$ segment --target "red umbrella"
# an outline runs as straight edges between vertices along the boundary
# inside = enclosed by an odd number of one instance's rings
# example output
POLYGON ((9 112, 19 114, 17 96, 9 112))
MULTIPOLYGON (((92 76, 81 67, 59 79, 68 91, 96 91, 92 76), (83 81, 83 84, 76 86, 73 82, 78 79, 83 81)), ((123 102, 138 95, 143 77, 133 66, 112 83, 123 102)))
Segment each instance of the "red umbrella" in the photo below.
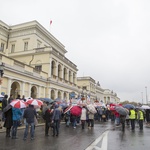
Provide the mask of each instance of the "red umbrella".
POLYGON ((115 108, 117 106, 122 106, 122 104, 110 104, 110 106, 109 110, 112 111, 116 111, 115 108))
POLYGON ((35 99, 30 99, 26 101, 26 103, 32 105, 36 106, 40 106, 44 104, 43 103, 41 100, 35 99))
POLYGON ((18 100, 13 100, 10 104, 12 107, 17 108, 25 108, 27 106, 25 102, 22 100, 16 99, 18 100))
POLYGON ((82 111, 81 107, 77 106, 73 106, 70 111, 72 115, 76 116, 80 116, 81 115, 81 111, 82 111))

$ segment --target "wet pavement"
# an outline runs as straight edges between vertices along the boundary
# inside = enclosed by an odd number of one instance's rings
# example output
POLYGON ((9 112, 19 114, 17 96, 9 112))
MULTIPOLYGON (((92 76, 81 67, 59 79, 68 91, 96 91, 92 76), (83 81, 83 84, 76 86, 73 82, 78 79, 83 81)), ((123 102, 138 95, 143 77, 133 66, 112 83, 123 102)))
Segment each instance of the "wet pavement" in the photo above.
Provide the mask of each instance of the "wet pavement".
POLYGON ((28 135, 28 139, 24 142, 23 137, 24 129, 19 129, 18 132, 18 139, 14 139, 8 138, 5 137, 5 132, 1 132, 0 135, 0 150, 28 150, 26 149, 33 150, 94 150, 98 149, 109 150, 139 150, 143 149, 144 150, 148 150, 149 148, 149 142, 150 128, 143 127, 145 129, 141 132, 137 126, 134 132, 130 131, 130 128, 126 127, 126 128, 125 132, 122 132, 120 127, 116 127, 109 121, 110 122, 103 123, 95 122, 95 125, 93 129, 88 129, 87 127, 83 130, 82 131, 80 124, 75 130, 71 127, 66 127, 64 123, 61 124, 60 129, 60 133, 59 137, 51 137, 52 131, 50 131, 49 136, 45 137, 44 129, 43 125, 36 127, 35 132, 35 138, 34 140, 30 140, 30 135, 28 135))

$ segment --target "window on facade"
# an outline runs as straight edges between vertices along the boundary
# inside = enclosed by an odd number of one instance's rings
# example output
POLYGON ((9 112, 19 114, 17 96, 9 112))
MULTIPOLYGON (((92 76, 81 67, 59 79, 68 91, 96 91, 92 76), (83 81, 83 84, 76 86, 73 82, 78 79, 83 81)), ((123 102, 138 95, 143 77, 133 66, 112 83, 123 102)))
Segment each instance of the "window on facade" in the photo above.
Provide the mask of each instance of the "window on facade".
POLYGON ((14 53, 15 51, 15 44, 12 44, 11 47, 11 53, 14 53))
POLYGON ((69 71, 69 82, 71 82, 71 71, 69 71))
POLYGON ((64 70, 64 74, 63 79, 66 80, 67 80, 67 71, 65 67, 64 70))
POLYGON ((28 50, 28 42, 24 42, 24 51, 28 50))
POLYGON ((35 66, 35 69, 38 71, 42 71, 42 65, 38 65, 40 66, 35 66))
POLYGON ((73 83, 75 83, 75 74, 73 72, 73 83))
POLYGON ((1 43, 0 51, 2 51, 3 53, 4 49, 5 44, 3 43, 1 43))
POLYGON ((87 87, 85 86, 82 87, 83 90, 87 90, 87 87))

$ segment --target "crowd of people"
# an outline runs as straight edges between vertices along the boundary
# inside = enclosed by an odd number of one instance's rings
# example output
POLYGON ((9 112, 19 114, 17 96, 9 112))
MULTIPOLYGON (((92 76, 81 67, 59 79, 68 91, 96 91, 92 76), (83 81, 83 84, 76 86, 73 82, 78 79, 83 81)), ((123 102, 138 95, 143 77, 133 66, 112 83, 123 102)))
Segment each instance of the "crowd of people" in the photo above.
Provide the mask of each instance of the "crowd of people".
MULTIPOLYGON (((125 125, 129 126, 130 125, 132 131, 136 130, 135 129, 135 124, 138 123, 140 131, 141 130, 143 130, 143 123, 145 120, 148 124, 150 121, 149 110, 144 111, 141 109, 137 108, 135 109, 131 108, 128 110, 128 114, 124 115, 120 114, 116 111, 111 111, 107 105, 105 106, 100 106, 94 107, 95 111, 92 111, 88 108, 86 104, 82 104, 82 106, 79 106, 81 110, 81 111, 78 115, 71 113, 71 112, 72 104, 70 103, 68 107, 62 108, 58 103, 54 102, 55 103, 49 104, 43 103, 42 107, 40 109, 42 118, 44 119, 45 123, 45 136, 49 136, 50 130, 52 133, 52 137, 56 136, 58 137, 60 132, 59 130, 61 121, 64 120, 66 124, 66 127, 71 127, 76 130, 77 125, 80 125, 82 130, 84 130, 86 126, 88 129, 93 129, 95 121, 100 122, 106 122, 109 120, 115 123, 116 127, 122 125, 122 131, 125 131, 125 125)), ((0 106, 1 118, 2 122, 4 122, 3 127, 7 128, 6 129, 6 137, 10 137, 13 139, 17 139, 17 129, 19 125, 20 127, 20 120, 24 120, 25 127, 24 131, 23 140, 26 140, 28 137, 29 127, 30 129, 30 139, 33 140, 34 138, 35 127, 37 120, 37 113, 36 109, 33 105, 29 105, 25 108, 21 109, 19 108, 15 108, 10 105, 10 104, 13 99, 11 94, 9 98, 8 99, 8 95, 5 95, 2 101, 0 106)), ((20 99, 20 95, 18 95, 17 99, 23 100, 25 101, 24 97, 20 99)))

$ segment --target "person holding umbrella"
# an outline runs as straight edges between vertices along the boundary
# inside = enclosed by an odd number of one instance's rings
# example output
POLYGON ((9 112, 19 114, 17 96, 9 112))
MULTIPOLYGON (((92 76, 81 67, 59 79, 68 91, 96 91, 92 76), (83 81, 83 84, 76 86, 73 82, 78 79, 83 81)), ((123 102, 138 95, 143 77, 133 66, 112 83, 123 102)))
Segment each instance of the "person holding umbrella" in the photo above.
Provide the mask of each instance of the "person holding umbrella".
POLYGON ((12 111, 13 117, 12 115, 13 120, 12 133, 11 132, 12 136, 12 139, 17 139, 16 135, 17 133, 17 128, 20 124, 20 120, 22 116, 22 113, 21 108, 25 108, 26 107, 26 103, 25 105, 24 101, 18 100, 13 100, 10 104, 12 107, 12 111))
POLYGON ((31 136, 31 140, 35 139, 34 138, 34 128, 35 126, 34 121, 34 117, 38 118, 37 117, 37 115, 36 110, 35 110, 33 105, 29 104, 29 106, 25 109, 23 117, 24 118, 26 119, 26 127, 24 132, 24 136, 23 140, 26 140, 27 138, 29 126, 31 126, 30 131, 31 136))
POLYGON ((22 117, 22 112, 20 108, 17 108, 13 107, 12 110, 12 115, 13 113, 12 117, 13 121, 12 132, 12 139, 16 139, 19 138, 15 135, 17 135, 17 129, 19 125, 21 117, 22 117))
MULTIPOLYGON (((3 110, 7 105, 7 101, 8 95, 5 95, 2 101, 2 113, 3 111, 3 110)), ((4 113, 3 112, 2 114, 2 121, 6 120, 5 119, 4 113)))
POLYGON ((117 111, 119 114, 120 122, 122 126, 122 131, 126 130, 125 129, 125 123, 126 117, 129 113, 129 111, 125 108, 121 106, 115 106, 116 113, 117 111))
POLYGON ((126 115, 120 115, 120 122, 122 126, 122 131, 125 131, 125 125, 126 115))
POLYGON ((10 137, 10 133, 12 125, 13 125, 12 114, 12 107, 9 103, 3 110, 5 117, 4 126, 6 129, 6 137, 10 137))
POLYGON ((61 110, 59 109, 59 105, 57 104, 55 104, 55 107, 52 118, 52 123, 54 123, 53 131, 53 135, 51 136, 55 136, 55 133, 57 137, 59 135, 59 131, 61 116, 61 110))

